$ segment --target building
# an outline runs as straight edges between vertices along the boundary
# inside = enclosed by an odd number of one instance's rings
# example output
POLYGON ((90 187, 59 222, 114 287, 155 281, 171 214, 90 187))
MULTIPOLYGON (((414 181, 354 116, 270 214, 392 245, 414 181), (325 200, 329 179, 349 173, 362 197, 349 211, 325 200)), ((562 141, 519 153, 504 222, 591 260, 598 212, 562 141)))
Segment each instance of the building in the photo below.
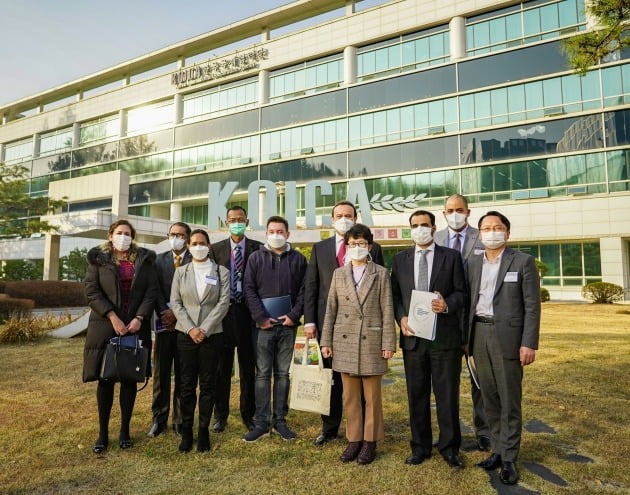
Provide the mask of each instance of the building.
MULTIPOLYGON (((54 218, 67 245, 88 238, 104 239, 103 229, 115 215, 134 215, 144 242, 154 244, 162 240, 169 220, 215 226, 224 209, 209 208, 208 183, 236 182, 233 196, 217 205, 268 201, 247 187, 258 179, 276 186, 270 204, 297 218, 296 242, 310 243, 329 233, 306 222, 311 200, 319 223, 328 216, 333 203, 346 197, 348 186, 363 180, 373 224, 377 239, 392 251, 409 244, 408 213, 416 205, 436 212, 440 228, 446 225, 440 213, 446 196, 459 192, 470 198, 473 224, 488 209, 502 210, 513 222, 511 244, 540 258, 550 268, 543 282, 553 298, 578 299, 583 284, 603 280, 622 285, 630 299, 630 50, 622 51, 581 77, 570 72, 560 42, 594 23, 584 15, 583 0, 476 0, 391 0, 360 11, 351 0, 300 0, 19 101, 0 107, 0 161, 23 164, 31 170, 30 195, 69 196, 68 211, 54 218), (323 21, 273 37, 274 31, 326 12, 338 13, 323 21), (330 194, 320 194, 307 183, 317 180, 331 183, 330 194)), ((0 258, 25 257, 25 252, 44 253, 43 239, 3 241, 0 258)), ((58 253, 60 243, 56 236, 47 236, 46 253, 58 253)))

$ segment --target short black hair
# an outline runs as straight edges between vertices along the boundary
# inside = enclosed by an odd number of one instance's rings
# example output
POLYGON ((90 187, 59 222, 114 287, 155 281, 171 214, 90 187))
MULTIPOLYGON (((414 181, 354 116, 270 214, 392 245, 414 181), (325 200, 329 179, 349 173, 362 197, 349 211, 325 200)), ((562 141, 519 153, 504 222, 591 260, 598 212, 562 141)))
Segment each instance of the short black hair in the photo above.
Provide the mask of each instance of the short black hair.
POLYGON ((359 239, 363 239, 367 241, 371 245, 373 242, 373 235, 370 229, 366 225, 362 224, 355 224, 345 233, 344 237, 344 241, 347 246, 350 238, 359 239))
POLYGON ((191 234, 191 229, 189 225, 183 222, 178 221, 178 222, 173 223, 169 228, 168 230, 168 234, 170 234, 170 229, 174 226, 179 226, 184 228, 186 232, 187 237, 190 238, 191 234))
POLYGON ((501 213, 497 211, 489 211, 481 217, 478 222, 478 228, 481 228, 481 224, 484 219, 488 216, 495 216, 499 218, 506 228, 509 233, 510 231, 510 222, 506 216, 501 213))
POLYGON ((431 222, 431 226, 435 226, 435 215, 432 213, 428 211, 424 210, 416 210, 410 215, 409 219, 409 223, 411 226, 411 221, 414 216, 421 215, 426 215, 430 217, 431 222))
POLYGON ((282 223, 284 224, 287 231, 288 232, 289 231, 289 227, 288 222, 284 217, 276 215, 269 217, 267 221, 266 226, 268 228, 270 223, 282 223))
POLYGON ((206 230, 202 229, 196 229, 191 232, 190 237, 191 237, 196 234, 203 234, 207 241, 208 245, 211 245, 209 235, 206 230))
POLYGON ((344 200, 337 202, 333 207, 331 213, 331 217, 334 217, 334 210, 339 206, 343 205, 350 206, 353 210, 354 214, 354 218, 357 218, 357 211, 355 206, 352 202, 345 200, 344 200))
POLYGON ((247 216, 247 212, 245 208, 239 205, 234 205, 227 209, 226 214, 226 218, 230 211, 232 211, 241 210, 244 214, 246 218, 247 216))

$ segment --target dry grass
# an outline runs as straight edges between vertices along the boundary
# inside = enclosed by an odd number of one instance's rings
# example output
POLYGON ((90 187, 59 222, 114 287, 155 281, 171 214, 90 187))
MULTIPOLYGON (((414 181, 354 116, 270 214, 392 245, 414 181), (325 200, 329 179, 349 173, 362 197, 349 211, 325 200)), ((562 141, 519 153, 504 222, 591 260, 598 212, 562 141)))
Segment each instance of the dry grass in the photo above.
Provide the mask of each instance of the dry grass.
MULTIPOLYGON (((127 452, 112 446, 105 456, 94 456, 90 448, 97 435, 95 384, 81 384, 81 360, 83 339, 59 340, 48 338, 33 345, 2 345, 0 365, 0 493, 145 493, 290 494, 302 492, 328 494, 494 494, 486 473, 472 465, 485 456, 477 451, 463 452, 468 467, 462 472, 450 471, 437 454, 422 466, 410 467, 402 464, 408 453, 407 405, 404 380, 392 372, 395 382, 384 389, 387 440, 379 446, 379 456, 372 466, 342 465, 337 458, 345 445, 340 441, 319 449, 311 445, 321 426, 318 415, 290 411, 289 422, 298 432, 299 440, 285 444, 275 436, 252 445, 241 442, 242 430, 235 401, 228 429, 222 434, 212 434, 213 447, 211 453, 182 455, 177 452, 178 440, 169 432, 153 440, 144 436, 151 422, 149 389, 139 394, 131 430, 136 445, 127 452)), ((544 304, 543 329, 538 361, 525 372, 524 422, 536 418, 553 427, 557 434, 524 432, 520 461, 542 463, 570 484, 562 489, 521 468, 522 486, 544 494, 628 493, 630 481, 626 464, 628 458, 630 387, 627 380, 630 367, 630 317, 616 313, 620 306, 544 304), (571 452, 589 456, 596 462, 580 465, 563 458, 571 452)), ((470 393, 466 382, 462 381, 462 420, 470 424, 470 393)), ((115 433, 119 417, 115 404, 111 430, 115 433)), ((465 443, 470 444, 473 436, 466 434, 465 443)))

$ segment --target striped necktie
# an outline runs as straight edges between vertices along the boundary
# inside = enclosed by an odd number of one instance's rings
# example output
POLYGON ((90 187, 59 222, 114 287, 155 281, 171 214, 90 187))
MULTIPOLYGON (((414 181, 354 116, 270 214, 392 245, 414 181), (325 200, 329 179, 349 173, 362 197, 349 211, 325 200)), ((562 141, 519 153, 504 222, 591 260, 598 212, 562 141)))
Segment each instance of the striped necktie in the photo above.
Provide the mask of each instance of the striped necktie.
POLYGON ((235 301, 240 302, 242 298, 242 285, 243 263, 243 258, 240 245, 236 245, 233 250, 233 263, 231 277, 232 275, 232 282, 231 286, 233 298, 235 301))

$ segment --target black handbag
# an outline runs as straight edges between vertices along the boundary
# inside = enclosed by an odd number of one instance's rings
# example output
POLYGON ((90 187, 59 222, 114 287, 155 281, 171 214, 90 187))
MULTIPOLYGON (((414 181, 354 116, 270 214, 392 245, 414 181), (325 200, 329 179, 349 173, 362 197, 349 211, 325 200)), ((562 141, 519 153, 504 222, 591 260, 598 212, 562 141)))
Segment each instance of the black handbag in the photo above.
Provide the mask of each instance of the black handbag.
POLYGON ((140 341, 137 335, 126 335, 128 336, 116 337, 111 338, 105 349, 101 368, 100 377, 102 380, 118 382, 133 382, 137 383, 146 382, 141 391, 148 382, 147 369, 149 361, 149 349, 145 348, 140 345, 140 341))

